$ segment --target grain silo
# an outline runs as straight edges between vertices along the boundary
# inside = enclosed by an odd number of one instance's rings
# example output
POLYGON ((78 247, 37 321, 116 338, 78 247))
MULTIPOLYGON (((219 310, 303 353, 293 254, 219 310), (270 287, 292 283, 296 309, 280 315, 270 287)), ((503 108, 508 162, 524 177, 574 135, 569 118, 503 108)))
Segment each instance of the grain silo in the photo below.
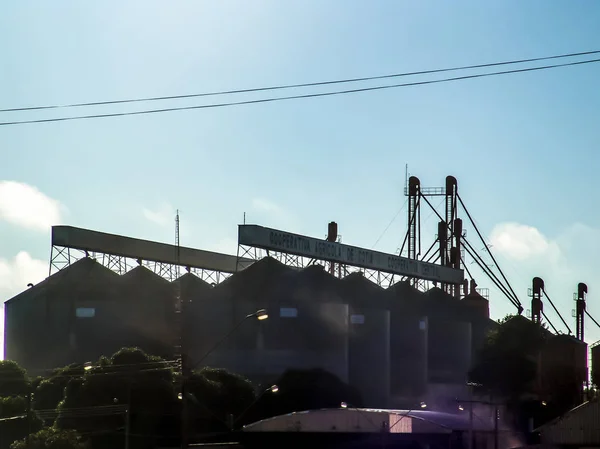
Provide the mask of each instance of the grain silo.
POLYGON ((598 341, 591 346, 591 381, 596 387, 600 388, 600 341, 598 341))
POLYGON ((580 403, 583 397, 583 387, 587 379, 587 344, 569 335, 560 334, 550 336, 544 344, 539 357, 539 384, 544 394, 552 394, 556 391, 561 391, 561 395, 569 390, 574 404, 580 403))
POLYGON ((283 276, 293 270, 272 258, 263 258, 242 271, 238 272, 216 286, 201 301, 195 301, 193 306, 194 320, 194 341, 188 348, 188 353, 193 364, 201 362, 198 366, 209 365, 222 367, 253 377, 261 374, 263 364, 261 360, 267 340, 266 325, 273 323, 275 311, 270 309, 277 289, 283 276), (269 319, 261 322, 244 318, 262 308, 269 310, 269 319))
POLYGON ((119 279, 117 274, 90 258, 83 258, 9 300, 5 304, 6 324, 5 357, 16 361, 26 369, 33 370, 59 367, 75 362, 83 362, 96 359, 99 355, 110 354, 114 347, 113 342, 118 336, 109 332, 117 315, 114 307, 117 300, 115 286, 119 279))
POLYGON ((428 317, 428 384, 466 384, 468 370, 471 368, 472 350, 471 325, 472 312, 467 306, 457 299, 438 288, 432 288, 423 295, 423 311, 428 317))
POLYGON ((349 306, 349 312, 348 373, 349 383, 360 391, 365 406, 382 408, 387 407, 390 391, 390 312, 388 308, 386 291, 364 277, 359 271, 344 277, 341 282, 342 293, 349 306))
POLYGON ((265 372, 279 373, 288 368, 308 369, 313 368, 322 368, 347 381, 348 306, 343 303, 337 287, 339 281, 324 271, 321 266, 310 266, 300 270, 291 270, 279 279, 272 289, 268 305, 269 319, 264 326, 264 347, 263 368, 265 372))
POLYGON ((390 336, 390 366, 390 395, 394 407, 401 407, 426 393, 427 388, 428 356, 428 323, 427 316, 421 313, 420 306, 423 294, 406 282, 399 282, 388 288, 391 329, 390 336))
POLYGON ((151 354, 171 359, 174 353, 173 343, 176 339, 175 315, 176 299, 175 290, 170 282, 142 266, 138 266, 120 277, 118 290, 121 313, 120 325, 124 336, 121 340, 123 346, 136 346, 151 354))

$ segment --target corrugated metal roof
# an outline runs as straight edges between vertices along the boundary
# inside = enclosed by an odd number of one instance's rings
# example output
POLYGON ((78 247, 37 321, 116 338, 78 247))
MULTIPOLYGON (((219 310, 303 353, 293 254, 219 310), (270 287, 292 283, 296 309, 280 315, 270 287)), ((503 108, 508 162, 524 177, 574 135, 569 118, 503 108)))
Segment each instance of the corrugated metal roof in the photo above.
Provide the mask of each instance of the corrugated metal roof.
MULTIPOLYGON (((243 431, 282 431, 288 428, 291 421, 300 422, 300 427, 308 431, 315 431, 309 427, 313 426, 318 422, 321 428, 326 429, 330 427, 327 422, 328 420, 337 426, 336 430, 341 431, 339 424, 345 422, 339 417, 346 417, 350 414, 354 414, 363 419, 362 431, 370 431, 377 432, 381 430, 381 426, 371 426, 367 429, 367 423, 380 422, 382 417, 389 417, 389 422, 398 422, 398 417, 403 418, 409 417, 412 421, 416 420, 426 423, 441 429, 437 431, 466 431, 470 429, 470 422, 467 413, 460 415, 428 410, 401 410, 354 408, 342 408, 338 409, 326 409, 297 412, 265 419, 245 426, 243 431)), ((495 429, 492 421, 488 422, 481 419, 474 419, 473 424, 473 430, 479 432, 483 431, 487 432, 495 429)), ((434 428, 430 426, 426 427, 417 425, 413 424, 406 427, 405 431, 408 433, 427 430, 435 432, 434 428)), ((347 431, 354 431, 350 427, 347 431)), ((509 429, 500 428, 504 431, 509 429)))
POLYGON ((542 443, 550 444, 571 445, 587 445, 589 446, 600 445, 600 399, 597 399, 587 402, 571 410, 560 417, 544 425, 537 429, 540 433, 542 443))

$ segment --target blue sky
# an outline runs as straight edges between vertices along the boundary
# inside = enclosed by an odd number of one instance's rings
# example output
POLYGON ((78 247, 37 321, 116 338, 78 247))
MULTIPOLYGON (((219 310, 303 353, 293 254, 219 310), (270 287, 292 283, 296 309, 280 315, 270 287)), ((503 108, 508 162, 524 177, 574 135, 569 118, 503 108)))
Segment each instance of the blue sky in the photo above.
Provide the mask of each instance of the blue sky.
MULTIPOLYGON (((168 242, 173 241, 173 210, 181 209, 183 245, 234 252, 237 225, 246 211, 248 221, 321 237, 329 220, 337 220, 344 242, 370 248, 403 204, 404 164, 427 186, 441 186, 449 173, 459 178, 459 190, 524 303, 532 276, 544 276, 548 290, 571 324, 572 294, 580 280, 589 283, 589 311, 600 318, 597 250, 600 246, 598 200, 600 180, 596 175, 600 157, 597 152, 600 64, 319 99, 109 119, 0 127, 0 294, 6 299, 44 276, 49 263, 49 225, 60 223, 168 242)), ((502 1, 413 2, 409 1, 257 1, 184 2, 4 2, 0 7, 0 108, 180 94, 357 77, 483 63, 600 49, 600 5, 593 2, 502 1)), ((59 111, 0 114, 0 121, 144 109, 143 104, 59 111)), ((377 244, 377 250, 395 252, 406 229, 405 214, 401 214, 377 244)), ((496 318, 513 310, 506 299, 492 292, 491 311, 496 318)), ((216 99, 170 101, 175 106, 202 104, 216 99)), ((589 341, 600 340, 600 331, 589 324, 589 341)), ((252 99, 276 94, 248 94, 238 99, 252 99)), ((490 286, 486 279, 478 279, 480 287, 490 286)))

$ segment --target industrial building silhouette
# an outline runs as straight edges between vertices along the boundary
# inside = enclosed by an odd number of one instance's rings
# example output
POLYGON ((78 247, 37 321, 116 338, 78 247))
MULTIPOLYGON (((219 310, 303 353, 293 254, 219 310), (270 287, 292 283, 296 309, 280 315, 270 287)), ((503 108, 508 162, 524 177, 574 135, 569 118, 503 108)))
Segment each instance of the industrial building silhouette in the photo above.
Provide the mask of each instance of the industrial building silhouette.
POLYGON ((267 257, 213 287, 189 272, 171 283, 141 265, 120 276, 90 257, 81 259, 6 302, 5 355, 33 372, 77 362, 82 363, 114 352, 124 346, 137 346, 148 352, 170 359, 179 336, 176 324, 177 291, 188 305, 184 323, 186 354, 192 364, 198 360, 246 315, 262 307, 269 311, 269 320, 245 323, 201 363, 227 368, 259 381, 277 376, 289 368, 324 368, 360 390, 367 405, 383 407, 395 402, 425 397, 428 391, 440 386, 447 390, 459 390, 464 384, 473 356, 493 322, 489 318, 487 300, 473 291, 460 300, 436 288, 423 293, 403 281, 384 289, 355 272, 340 280, 317 265, 298 270, 267 257))
MULTIPOLYGON (((264 235, 276 231, 287 243, 297 239, 319 245, 323 242, 335 249, 347 249, 380 258, 372 270, 357 268, 339 258, 324 261, 317 259, 301 266, 281 262, 288 256, 249 259, 250 250, 235 256, 147 241, 66 226, 54 226, 52 232, 51 268, 59 270, 5 303, 5 357, 16 361, 34 375, 59 366, 96 360, 103 355, 110 355, 125 346, 135 346, 171 361, 184 355, 188 367, 217 366, 238 372, 259 383, 271 381, 290 368, 320 368, 329 371, 359 390, 367 407, 407 407, 424 400, 433 407, 456 406, 455 398, 467 396, 467 374, 490 329, 499 324, 489 318, 489 304, 472 279, 451 284, 459 269, 446 266, 439 283, 435 281, 436 272, 417 260, 403 268, 381 265, 381 259, 404 263, 409 259, 336 243, 337 229, 325 241, 255 226, 244 229, 264 235), (428 288, 424 292, 423 284, 400 270, 418 266, 430 277, 428 288), (243 319, 260 309, 268 310, 270 319, 260 322, 243 319), (70 256, 77 250, 85 255, 78 260, 70 256), (203 280, 195 274, 207 271, 211 273, 203 280), (186 268, 186 274, 179 275, 179 266, 186 268)), ((588 377, 587 346, 582 338, 552 334, 539 356, 539 391, 554 385, 546 367, 559 367, 582 386, 588 377)), ((592 378, 599 382, 600 345, 592 348, 592 378)), ((541 290, 532 297, 532 312, 542 315, 541 290)), ((518 323, 539 325, 518 314, 511 325, 518 323)), ((535 277, 533 287, 544 285, 535 277)), ((580 291, 578 307, 585 298, 580 291)))

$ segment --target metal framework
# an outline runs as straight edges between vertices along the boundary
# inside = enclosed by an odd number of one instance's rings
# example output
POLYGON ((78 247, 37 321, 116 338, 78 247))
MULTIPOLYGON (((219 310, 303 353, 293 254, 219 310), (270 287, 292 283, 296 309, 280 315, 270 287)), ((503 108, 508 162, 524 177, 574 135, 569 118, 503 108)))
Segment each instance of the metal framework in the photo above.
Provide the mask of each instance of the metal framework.
MULTIPOLYGON (((235 256, 183 247, 179 246, 178 231, 178 224, 176 221, 176 245, 171 245, 67 226, 53 226, 52 231, 52 239, 49 269, 49 276, 86 257, 91 258, 113 271, 121 275, 138 266, 143 266, 167 280, 172 281, 178 278, 182 268, 210 284, 218 284, 235 272, 238 260, 235 256)), ((252 261, 245 261, 247 266, 252 261)))
MULTIPOLYGON (((283 252, 277 252, 240 244, 238 246, 238 256, 239 262, 238 267, 238 271, 242 270, 248 266, 248 260, 257 261, 265 257, 271 257, 285 265, 298 269, 302 269, 312 265, 320 265, 325 268, 330 267, 331 262, 323 259, 317 259, 304 257, 290 254, 283 252)), ((342 278, 352 273, 359 272, 367 279, 384 288, 385 288, 407 278, 398 275, 389 273, 378 270, 367 269, 344 264, 337 264, 336 262, 335 267, 334 276, 342 278)))
MULTIPOLYGON (((415 260, 424 260, 430 262, 437 262, 442 266, 447 266, 461 270, 461 260, 464 260, 464 251, 461 245, 461 238, 466 237, 466 233, 462 230, 462 222, 458 217, 458 204, 457 179, 451 176, 446 177, 446 187, 422 187, 419 179, 411 175, 407 180, 407 186, 404 190, 408 205, 408 220, 407 231, 400 251, 401 255, 407 245, 408 258, 415 260), (430 206, 439 217, 438 230, 433 244, 423 255, 421 249, 422 236, 421 225, 421 209, 423 203, 430 206), (443 218, 427 199, 427 197, 445 197, 445 213, 443 218), (438 251, 432 251, 437 244, 438 251)), ((411 278, 403 278, 417 288, 424 291, 437 285, 429 281, 411 278)), ((442 283, 440 287, 446 292, 459 298, 461 294, 460 286, 442 283)))
POLYGON ((192 273, 204 281, 210 284, 217 284, 223 281, 233 274, 233 273, 185 266, 169 263, 137 259, 101 252, 93 252, 55 245, 52 245, 51 250, 49 275, 54 274, 81 259, 87 257, 95 260, 104 266, 121 275, 126 273, 136 267, 141 265, 169 281, 173 281, 178 278, 181 268, 184 268, 186 272, 192 273))
MULTIPOLYGON (((434 264, 456 270, 463 270, 472 280, 473 277, 465 260, 466 253, 470 256, 470 264, 476 264, 498 289, 503 294, 510 300, 520 315, 523 310, 522 304, 507 279, 458 193, 457 180, 452 176, 446 177, 445 187, 422 187, 419 178, 407 174, 406 184, 404 191, 408 203, 407 230, 401 247, 396 255, 412 260, 434 264), (421 209, 424 205, 428 206, 438 219, 438 231, 431 246, 426 252, 422 251, 421 209), (492 264, 487 263, 467 239, 467 234, 458 212, 459 206, 476 232, 476 236, 484 245, 484 250, 492 260, 492 264), (428 197, 444 197, 442 212, 432 205, 428 197)), ((290 254, 284 251, 279 252, 242 244, 240 240, 238 244, 237 271, 244 269, 249 262, 259 260, 264 257, 271 257, 288 266, 300 269, 315 264, 321 264, 331 273, 341 278, 353 272, 361 272, 367 279, 384 288, 401 281, 407 281, 420 290, 425 291, 433 287, 438 287, 459 299, 469 293, 466 284, 445 284, 441 281, 426 280, 408 275, 401 275, 344 264, 290 254)), ((476 293, 489 300, 489 288, 475 288, 476 293)), ((333 234, 337 234, 337 224, 333 232, 331 227, 325 240, 331 242, 333 234)))

